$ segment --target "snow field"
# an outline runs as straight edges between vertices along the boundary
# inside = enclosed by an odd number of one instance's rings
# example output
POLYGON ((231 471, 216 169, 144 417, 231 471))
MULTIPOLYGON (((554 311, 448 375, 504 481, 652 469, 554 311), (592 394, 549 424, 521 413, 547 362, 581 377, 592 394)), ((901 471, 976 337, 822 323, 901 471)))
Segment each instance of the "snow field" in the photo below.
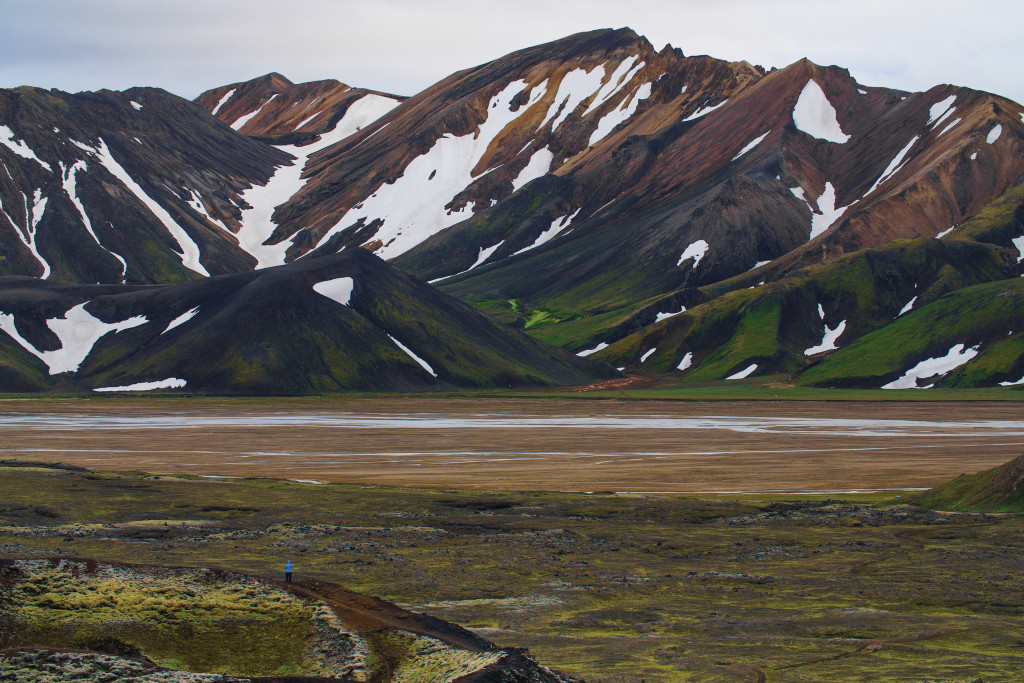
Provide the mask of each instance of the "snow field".
POLYGON ((40 351, 18 333, 13 315, 0 313, 0 328, 23 348, 46 364, 50 375, 76 371, 100 338, 111 331, 117 332, 139 326, 148 322, 145 316, 136 316, 117 323, 105 323, 88 313, 85 309, 88 301, 67 311, 63 318, 47 319, 46 324, 58 338, 61 344, 61 348, 50 351, 40 351))
POLYGON ((693 263, 691 267, 695 269, 701 260, 706 254, 709 249, 709 244, 704 240, 697 240, 689 245, 682 253, 677 263, 677 267, 682 265, 685 260, 689 258, 693 258, 693 263))
POLYGON ((163 380, 147 382, 142 382, 124 386, 102 387, 93 389, 94 392, 111 392, 134 391, 147 391, 166 388, 180 388, 186 386, 186 380, 175 378, 168 378, 163 380))
POLYGON ((749 143, 738 152, 730 161, 735 161, 753 149, 758 145, 772 132, 769 130, 749 143))
POLYGON ((837 113, 820 86, 813 79, 808 81, 801 93, 793 110, 792 115, 796 128, 815 138, 841 144, 846 142, 852 137, 844 134, 837 119, 837 113))
POLYGON ((907 370, 903 376, 881 387, 883 389, 929 388, 934 385, 918 387, 917 380, 938 376, 943 376, 977 356, 980 345, 965 349, 965 344, 955 344, 945 356, 925 359, 913 367, 907 370))
POLYGON ((758 369, 758 364, 751 364, 746 368, 736 373, 725 378, 725 380, 736 380, 743 379, 749 376, 758 369))
POLYGON ((510 83, 489 101, 487 119, 479 125, 478 130, 459 137, 445 134, 424 154, 412 160, 394 183, 381 185, 355 208, 349 209, 335 225, 323 235, 316 246, 322 246, 335 234, 363 219, 367 222, 381 218, 383 224, 372 239, 382 241, 383 245, 374 252, 383 259, 390 259, 407 251, 432 235, 471 216, 473 203, 458 211, 444 209, 457 194, 474 181, 473 171, 492 141, 510 124, 531 108, 544 94, 540 88, 535 88, 530 100, 515 112, 509 110, 512 99, 530 86, 524 81, 518 80, 510 83))
POLYGON ((989 133, 986 138, 986 142, 989 144, 994 144, 998 140, 1001 135, 1003 129, 1001 124, 996 124, 989 133))
POLYGON ((32 160, 39 164, 39 165, 52 173, 53 171, 49 164, 41 160, 27 144, 23 141, 15 141, 13 131, 7 126, 0 125, 0 143, 9 149, 14 153, 24 158, 32 160))
POLYGON ((687 369, 692 366, 692 362, 693 356, 692 352, 687 352, 681 360, 675 369, 682 371, 687 369))
POLYGON ((311 288, 316 292, 343 305, 350 306, 351 295, 354 287, 354 280, 350 277, 343 277, 316 283, 311 288))
POLYGON ((191 320, 199 311, 199 307, 197 306, 180 315, 170 322, 164 330, 160 334, 162 335, 175 328, 191 320))
POLYGON ((241 200, 252 208, 242 211, 241 227, 234 235, 242 249, 257 259, 257 269, 284 264, 287 250, 293 241, 289 239, 270 245, 264 244, 278 227, 272 218, 274 211, 302 189, 307 180, 300 177, 310 156, 348 137, 393 109, 399 102, 391 98, 370 94, 350 105, 345 115, 332 130, 322 135, 320 141, 304 146, 279 146, 281 150, 293 155, 297 160, 290 165, 280 167, 265 185, 252 187, 242 193, 241 200))

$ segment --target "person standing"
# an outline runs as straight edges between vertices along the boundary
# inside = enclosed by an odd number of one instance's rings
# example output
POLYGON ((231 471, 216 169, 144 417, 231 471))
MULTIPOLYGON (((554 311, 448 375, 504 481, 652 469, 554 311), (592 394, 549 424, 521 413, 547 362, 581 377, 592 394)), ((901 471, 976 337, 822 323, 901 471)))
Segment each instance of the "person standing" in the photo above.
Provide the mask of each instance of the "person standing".
POLYGON ((291 560, 290 559, 286 561, 285 570, 285 582, 289 583, 291 582, 293 567, 291 560))

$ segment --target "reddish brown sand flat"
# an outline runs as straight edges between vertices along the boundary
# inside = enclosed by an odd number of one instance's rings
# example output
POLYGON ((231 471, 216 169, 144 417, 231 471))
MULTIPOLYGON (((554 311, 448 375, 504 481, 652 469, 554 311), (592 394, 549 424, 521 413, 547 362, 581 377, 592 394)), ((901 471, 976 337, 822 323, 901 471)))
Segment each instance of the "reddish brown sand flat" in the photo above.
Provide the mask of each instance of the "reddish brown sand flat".
POLYGON ((134 469, 163 474, 263 476, 322 481, 482 489, 675 492, 736 491, 833 491, 930 487, 959 474, 996 466, 1024 452, 1024 415, 1019 405, 994 403, 669 402, 398 398, 394 399, 259 401, 183 400, 0 402, 0 458, 62 461, 96 469, 134 469))

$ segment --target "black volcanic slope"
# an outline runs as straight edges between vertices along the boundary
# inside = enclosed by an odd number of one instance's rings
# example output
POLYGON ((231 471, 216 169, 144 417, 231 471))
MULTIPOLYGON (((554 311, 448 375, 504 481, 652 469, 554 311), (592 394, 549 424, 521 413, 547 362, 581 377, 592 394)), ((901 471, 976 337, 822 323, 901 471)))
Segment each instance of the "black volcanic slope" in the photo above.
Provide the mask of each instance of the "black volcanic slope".
POLYGON ((300 394, 345 390, 430 390, 463 387, 496 387, 580 384, 617 374, 608 366, 570 355, 504 326, 468 306, 399 271, 364 250, 346 250, 341 253, 269 269, 161 286, 61 285, 23 277, 0 278, 0 325, 8 334, 0 340, 0 382, 5 390, 30 390, 53 386, 66 390, 128 386, 152 381, 195 392, 261 394, 300 394), (109 325, 118 323, 125 329, 102 333, 74 372, 66 359, 109 325), (333 298, 313 290, 316 284, 333 281, 333 298))

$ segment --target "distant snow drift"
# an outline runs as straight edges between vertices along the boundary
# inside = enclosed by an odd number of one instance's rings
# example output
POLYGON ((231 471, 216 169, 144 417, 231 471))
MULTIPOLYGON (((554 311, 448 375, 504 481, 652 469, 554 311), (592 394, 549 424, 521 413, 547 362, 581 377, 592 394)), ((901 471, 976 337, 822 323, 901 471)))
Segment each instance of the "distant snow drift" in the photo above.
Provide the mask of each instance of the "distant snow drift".
POLYGON ((965 349, 965 344, 955 344, 945 356, 926 359, 911 368, 901 377, 881 387, 883 389, 931 388, 931 384, 920 388, 917 384, 917 379, 925 379, 936 376, 943 376, 977 356, 980 345, 965 349))

